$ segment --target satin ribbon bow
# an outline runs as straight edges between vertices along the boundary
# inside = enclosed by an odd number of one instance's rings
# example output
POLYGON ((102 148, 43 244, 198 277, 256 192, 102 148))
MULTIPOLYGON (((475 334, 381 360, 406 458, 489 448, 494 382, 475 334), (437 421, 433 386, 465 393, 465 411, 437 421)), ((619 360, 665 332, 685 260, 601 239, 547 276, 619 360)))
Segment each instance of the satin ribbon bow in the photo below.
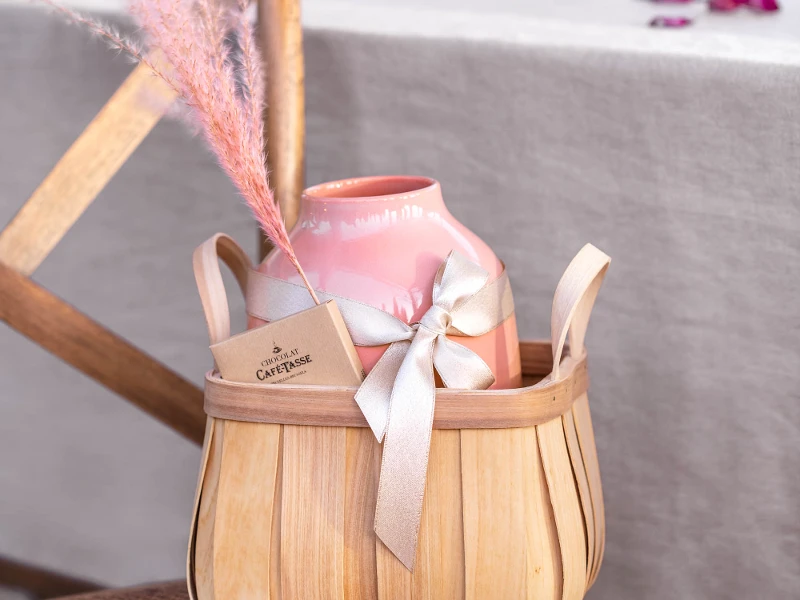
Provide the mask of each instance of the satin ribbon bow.
MULTIPOLYGON (((451 252, 439 269, 434 280, 431 307, 417 323, 410 325, 383 311, 356 301, 319 291, 318 295, 322 300, 335 299, 355 344, 361 346, 390 345, 359 388, 355 398, 376 438, 383 441, 383 454, 375 517, 375 531, 384 543, 408 569, 413 569, 423 502, 435 402, 434 367, 447 387, 461 389, 486 389, 494 383, 494 374, 477 354, 445 336, 480 336, 496 328, 513 313, 513 299, 506 272, 488 284, 489 273, 457 252, 451 252)), ((265 276, 254 271, 248 288, 247 301, 249 314, 271 321, 313 306, 309 294, 303 287, 265 276)))

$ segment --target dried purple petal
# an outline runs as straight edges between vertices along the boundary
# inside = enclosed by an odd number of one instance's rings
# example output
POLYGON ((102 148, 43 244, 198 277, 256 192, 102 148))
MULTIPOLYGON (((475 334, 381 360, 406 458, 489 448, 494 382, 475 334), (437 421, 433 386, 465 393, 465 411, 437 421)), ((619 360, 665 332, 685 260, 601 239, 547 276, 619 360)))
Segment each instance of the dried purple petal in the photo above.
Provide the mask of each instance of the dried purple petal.
POLYGON ((649 26, 655 28, 682 28, 692 24, 693 20, 687 17, 657 16, 650 21, 649 26))
POLYGON ((747 0, 747 5, 751 8, 758 11, 768 12, 772 12, 780 10, 777 0, 747 0))
POLYGON ((747 4, 749 0, 709 0, 709 8, 711 11, 722 12, 729 12, 735 10, 743 4, 747 4))
POLYGON ((719 12, 730 12, 742 6, 747 6, 752 9, 761 12, 772 12, 780 10, 777 0, 709 0, 709 10, 719 12))

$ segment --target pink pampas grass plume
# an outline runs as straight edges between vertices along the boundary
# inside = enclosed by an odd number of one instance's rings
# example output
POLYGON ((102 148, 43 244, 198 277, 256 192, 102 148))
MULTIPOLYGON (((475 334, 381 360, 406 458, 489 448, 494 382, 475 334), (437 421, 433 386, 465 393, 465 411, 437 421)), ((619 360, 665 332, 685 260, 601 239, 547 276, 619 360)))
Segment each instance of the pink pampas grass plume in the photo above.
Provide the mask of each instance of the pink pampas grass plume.
POLYGON ((145 36, 147 51, 109 26, 47 0, 41 0, 74 22, 83 25, 114 48, 145 64, 174 88, 188 109, 192 121, 201 132, 224 170, 249 206, 267 237, 290 261, 297 270, 315 301, 319 302, 293 250, 279 207, 269 186, 264 149, 263 93, 264 85, 260 56, 253 29, 247 15, 248 0, 221 1, 217 0, 132 0, 129 11, 139 23, 145 36))

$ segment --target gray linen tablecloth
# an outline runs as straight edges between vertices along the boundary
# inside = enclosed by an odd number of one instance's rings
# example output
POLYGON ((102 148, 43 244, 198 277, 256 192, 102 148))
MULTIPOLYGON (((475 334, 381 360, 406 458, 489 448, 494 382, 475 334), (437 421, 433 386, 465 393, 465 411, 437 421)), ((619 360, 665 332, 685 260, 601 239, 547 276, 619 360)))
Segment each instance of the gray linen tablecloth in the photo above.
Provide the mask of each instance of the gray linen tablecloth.
MULTIPOLYGON (((365 174, 418 172, 439 178, 450 210, 494 247, 510 268, 522 337, 547 337, 551 294, 569 258, 589 240, 614 257, 589 330, 593 412, 606 497, 608 537, 604 568, 589 598, 599 600, 800 598, 800 158, 800 45, 793 42, 565 24, 507 17, 367 8, 327 26, 333 8, 314 13, 307 32, 308 182, 365 174)), ((116 585, 181 576, 199 450, 6 327, 0 332, 0 553, 116 585)), ((38 271, 36 280, 198 383, 211 360, 190 266, 192 247, 220 229, 255 250, 255 226, 202 143, 168 120, 160 124, 38 271)), ((77 30, 27 8, 0 10, 0 225, 10 218, 123 79, 131 67, 77 30)))

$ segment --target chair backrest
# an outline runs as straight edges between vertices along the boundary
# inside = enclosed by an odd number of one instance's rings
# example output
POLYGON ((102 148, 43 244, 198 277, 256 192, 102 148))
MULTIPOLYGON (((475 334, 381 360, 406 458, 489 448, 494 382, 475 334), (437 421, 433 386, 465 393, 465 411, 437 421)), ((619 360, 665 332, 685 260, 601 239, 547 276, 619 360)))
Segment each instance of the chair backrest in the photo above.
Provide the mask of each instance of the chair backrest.
MULTIPOLYGON (((173 90, 157 77, 153 77, 147 66, 138 65, 55 166, 0 234, 0 320, 197 444, 202 444, 205 426, 202 393, 200 389, 29 278, 163 116, 175 98, 173 90)), ((289 227, 296 221, 300 193, 303 187, 304 117, 303 57, 300 0, 257 0, 267 79, 267 103, 268 159, 272 184, 289 227)), ((74 592, 78 588, 64 585, 66 578, 0 557, 0 585, 74 592)), ((268 248, 262 238, 262 257, 268 248)))

